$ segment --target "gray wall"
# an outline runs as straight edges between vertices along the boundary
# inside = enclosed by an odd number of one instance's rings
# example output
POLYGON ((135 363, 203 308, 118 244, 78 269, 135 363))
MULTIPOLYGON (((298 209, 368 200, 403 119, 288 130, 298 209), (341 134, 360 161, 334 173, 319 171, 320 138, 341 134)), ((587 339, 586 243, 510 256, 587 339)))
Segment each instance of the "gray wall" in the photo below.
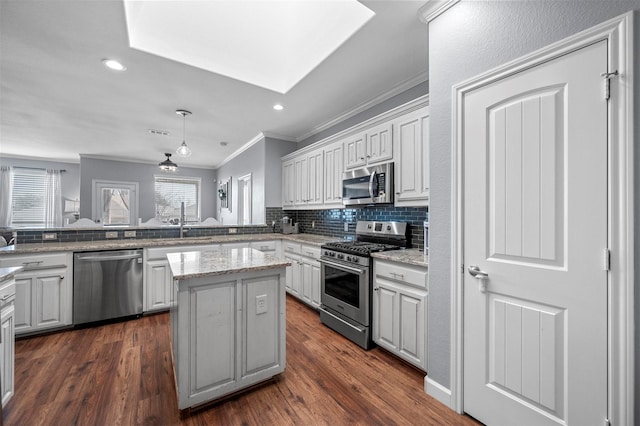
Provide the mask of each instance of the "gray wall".
POLYGON ((252 224, 265 224, 265 140, 262 139, 236 157, 217 169, 217 176, 219 181, 224 181, 230 178, 232 183, 231 196, 231 211, 218 205, 218 219, 225 225, 232 225, 238 223, 237 216, 238 210, 237 206, 238 196, 238 189, 237 178, 252 173, 252 224))
POLYGON ((282 207, 282 176, 281 157, 286 155, 294 151, 299 148, 297 143, 266 137, 265 142, 265 207, 282 207))
MULTIPOLYGON (((640 10, 640 1, 535 1, 522 2, 484 2, 462 1, 429 24, 430 103, 431 107, 430 158, 431 192, 430 197, 430 288, 428 312, 428 373, 430 378, 446 387, 450 387, 450 304, 451 278, 450 274, 451 240, 451 87, 455 84, 614 17, 631 10, 640 10)), ((637 359, 640 354, 640 321, 636 315, 636 399, 640 393, 640 364, 637 359)), ((640 56, 635 55, 635 109, 637 117, 640 95, 640 56)), ((636 230, 640 229, 640 182, 637 169, 635 178, 636 200, 636 230)), ((636 168, 640 168, 640 120, 635 121, 636 168)), ((636 256, 636 311, 640 306, 640 256, 636 256)), ((640 44, 640 30, 636 28, 634 40, 636 52, 640 44)), ((636 419, 640 422, 640 404, 636 404, 636 419)), ((640 254, 640 242, 635 238, 635 252, 640 254)), ((638 11, 633 18, 638 27, 638 11)))
POLYGON ((81 157, 80 168, 80 217, 91 218, 92 208, 92 179, 98 179, 129 182, 137 182, 139 186, 139 208, 138 215, 144 222, 155 216, 154 176, 166 174, 172 176, 201 178, 201 220, 210 217, 216 217, 215 204, 217 189, 215 182, 216 174, 214 170, 194 168, 179 167, 177 173, 164 173, 154 164, 150 164, 108 160, 85 157, 81 157))
POLYGON ((298 148, 302 148, 313 143, 321 140, 341 131, 356 125, 362 122, 406 103, 412 100, 429 93, 429 82, 425 81, 414 86, 398 94, 351 117, 330 127, 299 142, 298 148))
MULTIPOLYGON (((64 200, 75 200, 79 198, 80 194, 80 164, 56 162, 43 160, 3 157, 0 160, 0 166, 30 167, 48 169, 63 169, 67 171, 61 175, 61 193, 63 201, 62 205, 64 211, 64 200)), ((72 223, 75 219, 72 213, 65 213, 63 210, 63 224, 65 219, 69 219, 72 223)))

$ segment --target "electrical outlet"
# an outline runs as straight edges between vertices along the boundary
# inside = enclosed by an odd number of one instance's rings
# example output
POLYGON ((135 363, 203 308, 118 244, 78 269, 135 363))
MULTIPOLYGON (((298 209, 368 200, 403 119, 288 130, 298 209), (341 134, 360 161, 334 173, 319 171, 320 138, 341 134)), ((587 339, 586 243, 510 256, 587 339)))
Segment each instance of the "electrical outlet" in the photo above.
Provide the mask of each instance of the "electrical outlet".
POLYGON ((57 239, 57 234, 55 233, 43 233, 42 235, 42 239, 45 240, 53 240, 57 239))
POLYGON ((264 294, 262 295, 256 296, 256 315, 262 314, 267 312, 267 296, 268 295, 264 294))
POLYGON ((311 228, 315 228, 315 221, 312 221, 311 228))
POLYGON ((105 237, 106 239, 110 239, 117 238, 118 236, 118 232, 116 231, 108 231, 106 232, 105 233, 105 237))
POLYGON ((136 236, 136 231, 134 230, 130 230, 128 231, 124 231, 124 237, 127 238, 135 238, 136 236))
POLYGON ((349 231, 349 226, 348 222, 345 222, 344 225, 344 231, 347 232, 349 231))
POLYGON ((228 229, 229 233, 230 234, 236 234, 237 232, 237 228, 230 228, 228 229))

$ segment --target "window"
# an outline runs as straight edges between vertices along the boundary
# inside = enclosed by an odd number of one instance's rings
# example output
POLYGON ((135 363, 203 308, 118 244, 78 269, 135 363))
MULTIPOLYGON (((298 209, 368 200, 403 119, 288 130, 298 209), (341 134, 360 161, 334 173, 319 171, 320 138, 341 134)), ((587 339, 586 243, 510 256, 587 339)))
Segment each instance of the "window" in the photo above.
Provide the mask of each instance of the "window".
POLYGON ((155 209, 156 219, 166 222, 171 222, 178 223, 180 216, 181 203, 184 202, 185 210, 185 220, 193 222, 199 221, 200 215, 200 191, 201 179, 197 178, 177 178, 173 177, 155 176, 155 209))
POLYGON ((61 226, 62 211, 61 206, 60 183, 60 171, 13 167, 11 199, 12 212, 11 227, 48 227, 61 226))

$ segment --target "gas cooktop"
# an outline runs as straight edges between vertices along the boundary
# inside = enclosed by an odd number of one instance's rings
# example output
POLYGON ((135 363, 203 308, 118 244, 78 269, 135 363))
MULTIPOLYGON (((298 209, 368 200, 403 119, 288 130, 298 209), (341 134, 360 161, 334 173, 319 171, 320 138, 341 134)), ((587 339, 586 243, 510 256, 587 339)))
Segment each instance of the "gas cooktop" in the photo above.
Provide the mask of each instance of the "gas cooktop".
POLYGON ((376 252, 401 249, 396 245, 371 242, 355 241, 351 241, 347 242, 334 242, 325 244, 321 247, 348 254, 353 254, 363 256, 369 256, 371 253, 376 252))

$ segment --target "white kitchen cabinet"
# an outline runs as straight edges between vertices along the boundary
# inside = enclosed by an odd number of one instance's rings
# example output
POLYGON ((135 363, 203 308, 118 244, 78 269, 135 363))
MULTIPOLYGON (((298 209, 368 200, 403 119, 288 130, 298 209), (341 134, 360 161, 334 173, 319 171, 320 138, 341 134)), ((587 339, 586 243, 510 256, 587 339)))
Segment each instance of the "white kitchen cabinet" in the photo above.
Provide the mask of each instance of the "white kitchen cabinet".
POLYGON ((367 164, 374 164, 380 162, 393 160, 393 125, 389 122, 367 130, 366 135, 366 147, 367 151, 366 154, 367 164))
POLYGON ((300 206, 305 205, 307 201, 309 193, 308 194, 309 185, 308 187, 309 180, 308 157, 305 155, 298 158, 294 159, 294 183, 295 189, 294 206, 300 206))
POLYGON ((296 297, 300 298, 301 281, 300 254, 300 244, 288 241, 283 241, 283 257, 287 260, 291 262, 290 266, 286 267, 286 276, 285 283, 286 291, 296 297))
POLYGON ((171 306, 172 283, 169 265, 166 254, 171 253, 204 250, 219 247, 219 245, 213 244, 208 245, 157 247, 144 249, 143 256, 144 262, 143 285, 143 313, 166 310, 171 306))
POLYGON ((15 331, 17 335, 68 326, 72 324, 73 300, 73 289, 72 285, 73 267, 72 252, 66 253, 20 255, 3 257, 0 261, 0 267, 22 266, 26 269, 15 275, 16 294, 15 303, 15 331))
POLYGON ((283 207, 290 207, 294 206, 295 202, 295 194, 296 188, 295 181, 294 160, 284 161, 282 167, 282 180, 283 184, 282 193, 282 201, 283 207))
POLYGON ((334 206, 339 207, 343 207, 342 198, 342 181, 344 169, 343 145, 340 141, 329 146, 324 149, 324 203, 325 207, 334 206))
POLYGON ((281 242, 278 240, 272 240, 268 241, 253 241, 248 245, 252 248, 260 251, 266 253, 273 255, 277 257, 281 257, 282 255, 281 242))
POLYGON ((373 320, 373 339, 378 345, 414 365, 426 371, 426 330, 427 284, 426 269, 402 264, 374 259, 373 320))
POLYGON ((15 344, 15 308, 14 304, 15 290, 15 279, 11 278, 0 283, 0 297, 5 304, 0 311, 0 370, 0 389, 1 401, 3 408, 14 393, 15 344))
POLYGON ((301 245, 300 265, 301 269, 300 273, 301 277, 301 287, 302 291, 301 298, 304 302, 315 308, 320 306, 321 275, 319 259, 320 257, 320 248, 315 246, 301 245))
POLYGON ((364 166, 367 162, 366 141, 366 133, 363 132, 349 137, 344 141, 345 168, 347 169, 364 166))
MULTIPOLYGON (((308 183, 307 198, 305 202, 306 205, 311 205, 315 206, 322 205, 324 201, 324 150, 320 149, 309 154, 307 159, 308 169, 308 183)), ((298 183, 304 184, 304 181, 298 183)))
POLYGON ((428 106, 399 118, 395 121, 396 141, 395 189, 395 206, 427 206, 429 199, 429 117, 428 106))

